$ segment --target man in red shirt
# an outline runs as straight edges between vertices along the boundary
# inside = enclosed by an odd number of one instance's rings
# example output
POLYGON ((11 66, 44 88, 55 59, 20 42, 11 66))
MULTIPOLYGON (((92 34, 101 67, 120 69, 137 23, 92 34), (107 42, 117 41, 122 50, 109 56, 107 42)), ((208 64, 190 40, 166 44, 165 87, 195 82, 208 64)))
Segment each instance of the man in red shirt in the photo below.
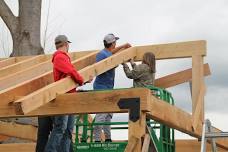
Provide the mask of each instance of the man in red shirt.
MULTIPOLYGON (((72 134, 74 126, 74 121, 75 119, 73 115, 61 115, 59 116, 55 116, 51 117, 53 124, 53 128, 50 135, 49 139, 45 148, 45 152, 55 152, 59 151, 64 152, 69 152, 72 147, 71 148, 72 140, 72 134)), ((81 75, 79 74, 71 63, 70 57, 68 56, 69 44, 70 42, 65 35, 60 35, 55 38, 55 45, 57 50, 54 54, 52 60, 53 65, 53 69, 54 81, 57 81, 66 77, 69 76, 78 84, 81 86, 85 83, 81 75)), ((75 88, 71 90, 67 93, 71 93, 76 92, 76 90, 75 88)), ((88 82, 92 82, 92 78, 88 81, 88 82)))

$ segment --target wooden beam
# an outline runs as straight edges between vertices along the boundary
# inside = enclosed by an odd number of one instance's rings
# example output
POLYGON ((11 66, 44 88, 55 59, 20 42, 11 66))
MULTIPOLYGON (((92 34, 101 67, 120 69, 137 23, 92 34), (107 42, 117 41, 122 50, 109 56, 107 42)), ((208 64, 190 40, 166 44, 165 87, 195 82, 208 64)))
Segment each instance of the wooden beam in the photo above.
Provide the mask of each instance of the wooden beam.
MULTIPOLYGON (((196 130, 192 131, 192 115, 178 108, 152 96, 151 97, 150 108, 151 108, 150 112, 147 113, 148 117, 152 118, 154 120, 164 124, 170 127, 197 138, 200 138, 202 133, 202 124, 198 124, 198 128, 197 126, 196 130)), ((228 150, 228 139, 217 139, 216 142, 218 146, 228 150)))
MULTIPOLYGON (((192 70, 191 68, 183 71, 182 71, 172 74, 165 76, 161 78, 156 79, 155 82, 155 86, 163 88, 167 88, 175 86, 183 83, 188 82, 192 80, 192 70)), ((204 64, 204 76, 207 76, 211 74, 210 69, 208 64, 204 64)))
POLYGON ((0 61, 2 61, 6 59, 9 59, 7 58, 0 58, 0 61))
MULTIPOLYGON (((199 152, 201 147, 201 142, 200 142, 197 140, 192 139, 190 140, 176 140, 175 142, 176 148, 176 152, 199 152)), ((207 152, 212 152, 211 147, 211 145, 209 144, 207 144, 207 152)), ((227 150, 224 150, 220 148, 217 148, 217 152, 227 152, 227 150)))
POLYGON ((16 63, 15 57, 11 57, 13 58, 10 58, 0 61, 0 68, 2 68, 16 63))
POLYGON ((33 111, 25 115, 17 115, 13 106, 11 105, 4 106, 0 106, 0 118, 18 117, 43 116, 47 115, 66 114, 72 114, 93 113, 112 112, 116 113, 120 112, 127 112, 127 110, 122 110, 117 106, 117 102, 118 104, 120 98, 127 98, 140 97, 141 103, 142 101, 141 108, 143 111, 147 111, 148 107, 147 103, 148 99, 151 94, 150 90, 149 90, 145 88, 133 88, 131 89, 112 90, 102 91, 81 92, 75 93, 58 95, 56 99, 33 111), (97 106, 90 106, 91 104, 97 106), (74 106, 77 105, 79 106, 74 106))
POLYGON ((37 137, 37 127, 35 127, 31 125, 25 125, 14 123, 12 123, 0 121, 0 133, 1 135, 5 135, 7 136, 20 138, 29 140, 36 141, 37 137))
POLYGON ((9 136, 1 135, 0 136, 0 144, 3 140, 4 141, 10 138, 9 136))
POLYGON ((142 152, 148 152, 149 150, 150 141, 150 137, 149 134, 146 134, 144 138, 143 147, 142 148, 142 152))
MULTIPOLYGON (((139 120, 135 122, 129 121, 128 134, 128 138, 130 141, 132 137, 134 140, 135 138, 137 139, 134 148, 132 152, 141 152, 142 148, 142 138, 145 134, 146 130, 146 115, 143 111, 140 115, 140 116, 139 120)), ((129 145, 133 144, 129 142, 128 145, 129 145)))
POLYGON ((21 62, 19 62, 15 64, 10 65, 0 69, 0 78, 2 78, 6 76, 8 76, 17 72, 22 71, 28 68, 30 68, 35 65, 37 64, 48 60, 46 57, 47 56, 42 55, 38 55, 28 59, 21 62))
POLYGON ((121 98, 134 98, 138 97, 140 98, 140 102, 141 104, 140 109, 144 111, 147 111, 148 103, 150 94, 150 90, 143 88, 133 88, 131 89, 112 90, 102 91, 94 91, 90 92, 78 93, 59 95, 58 96, 55 100, 27 114, 29 115, 26 116, 48 115, 53 115, 61 113, 62 114, 77 114, 86 113, 84 114, 91 113, 119 113, 128 112, 128 110, 126 109, 120 109, 117 104, 121 98), (95 106, 90 106, 92 105, 97 105, 95 106), (57 108, 57 107, 61 107, 62 108, 57 108), (73 105, 78 105, 76 106, 73 105))
POLYGON ((133 136, 134 137, 129 138, 128 143, 126 147, 124 152, 134 152, 136 146, 138 142, 138 138, 137 138, 133 136))
MULTIPOLYGON (((69 77, 62 79, 32 93, 25 97, 14 102, 15 104, 16 110, 18 114, 24 114, 28 113, 45 104, 56 98, 57 94, 62 94, 72 89, 76 86, 75 82, 69 77)), ((83 77, 85 81, 89 80, 89 76, 96 76, 105 72, 106 71, 111 69, 115 67, 121 63, 135 57, 135 50, 134 48, 130 48, 120 52, 119 52, 110 57, 92 65, 85 68, 79 71, 79 72, 83 77)))
POLYGON ((194 130, 196 130, 197 127, 199 123, 202 123, 202 121, 200 121, 200 117, 202 110, 201 112, 203 104, 203 100, 206 90, 205 84, 202 84, 201 87, 197 101, 196 110, 195 108, 195 113, 193 115, 192 125, 194 130))
POLYGON ((34 143, 13 143, 11 144, 0 144, 0 151, 3 152, 34 152, 35 150, 35 148, 36 144, 34 143))
POLYGON ((38 79, 37 77, 43 76, 44 78, 47 75, 49 74, 50 80, 52 75, 51 76, 50 72, 52 69, 52 63, 50 61, 46 61, 42 63, 40 63, 27 69, 20 71, 17 72, 5 77, 1 78, 0 77, 0 81, 1 87, 0 85, 0 90, 4 90, 8 88, 16 86, 22 84, 24 82, 31 80, 35 78, 38 79), (44 75, 45 73, 45 76, 44 75))
MULTIPOLYGON (((201 86, 204 84, 203 69, 203 57, 199 55, 196 55, 192 56, 192 114, 194 115, 197 103, 198 98, 200 91, 201 86)), ((204 97, 202 97, 201 107, 200 111, 201 111, 199 119, 202 122, 204 122, 204 97)))
POLYGON ((158 59, 164 59, 183 58, 188 58, 193 56, 194 55, 206 56, 206 41, 202 40, 199 41, 193 41, 185 42, 171 43, 167 44, 153 45, 143 46, 137 47, 137 55, 136 60, 141 60, 145 52, 153 52, 155 55, 157 60, 158 59))

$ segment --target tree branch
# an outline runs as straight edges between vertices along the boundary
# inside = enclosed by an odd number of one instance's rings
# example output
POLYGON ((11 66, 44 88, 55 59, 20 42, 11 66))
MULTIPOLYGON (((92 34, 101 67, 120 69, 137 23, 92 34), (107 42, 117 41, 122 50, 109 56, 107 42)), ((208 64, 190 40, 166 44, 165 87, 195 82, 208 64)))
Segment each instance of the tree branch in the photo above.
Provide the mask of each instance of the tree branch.
POLYGON ((6 25, 9 29, 12 34, 12 31, 15 31, 17 27, 18 21, 17 17, 13 14, 11 10, 5 2, 4 0, 0 0, 0 17, 2 18, 6 25))

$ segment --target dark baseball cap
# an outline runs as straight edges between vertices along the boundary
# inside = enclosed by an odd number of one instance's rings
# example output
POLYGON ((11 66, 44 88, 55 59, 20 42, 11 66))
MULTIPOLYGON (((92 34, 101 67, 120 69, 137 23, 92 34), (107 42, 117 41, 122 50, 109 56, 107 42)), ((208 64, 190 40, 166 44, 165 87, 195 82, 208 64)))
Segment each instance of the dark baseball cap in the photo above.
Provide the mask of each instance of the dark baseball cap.
POLYGON ((68 42, 68 43, 72 43, 72 42, 68 40, 68 38, 64 35, 58 35, 55 39, 55 44, 63 43, 68 42))

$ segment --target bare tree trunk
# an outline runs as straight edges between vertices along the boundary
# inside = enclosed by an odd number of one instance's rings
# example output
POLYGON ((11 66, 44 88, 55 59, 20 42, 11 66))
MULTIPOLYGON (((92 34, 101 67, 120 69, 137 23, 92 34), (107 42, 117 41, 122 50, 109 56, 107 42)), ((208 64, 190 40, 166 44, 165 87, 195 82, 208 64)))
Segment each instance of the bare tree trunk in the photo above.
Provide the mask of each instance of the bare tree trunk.
POLYGON ((7 5, 4 0, 0 0, 0 15, 7 26, 12 36, 13 42, 13 51, 10 56, 34 55, 43 54, 44 52, 40 42, 40 32, 41 12, 41 6, 42 0, 19 0, 19 15, 18 17, 14 16, 12 12, 7 5))

